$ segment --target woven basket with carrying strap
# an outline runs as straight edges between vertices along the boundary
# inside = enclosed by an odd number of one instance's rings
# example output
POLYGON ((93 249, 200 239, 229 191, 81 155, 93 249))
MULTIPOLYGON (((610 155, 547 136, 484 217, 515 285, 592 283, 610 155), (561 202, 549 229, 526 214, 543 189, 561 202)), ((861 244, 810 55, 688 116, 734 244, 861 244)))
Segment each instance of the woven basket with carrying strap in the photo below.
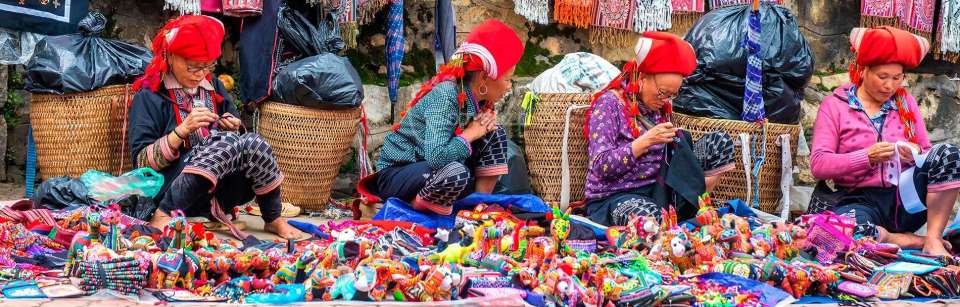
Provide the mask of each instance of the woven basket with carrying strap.
POLYGON ((30 117, 36 149, 38 167, 43 180, 60 176, 78 177, 90 169, 94 169, 118 175, 131 169, 131 158, 126 140, 127 106, 133 94, 128 85, 116 85, 101 88, 93 91, 60 95, 46 94, 33 94, 30 103, 30 117))
POLYGON ((558 204, 565 209, 571 201, 578 201, 584 199, 584 187, 586 179, 588 157, 587 141, 582 132, 582 128, 585 124, 585 112, 591 101, 592 95, 588 93, 579 94, 561 93, 540 93, 532 106, 532 115, 523 132, 525 153, 528 164, 532 188, 545 201, 553 205, 558 204))
POLYGON ((792 161, 797 150, 799 135, 801 131, 800 125, 791 125, 767 123, 766 132, 767 139, 765 160, 756 179, 751 173, 753 162, 749 153, 744 153, 742 148, 763 142, 763 130, 757 124, 742 121, 705 118, 673 113, 673 122, 679 127, 689 131, 695 141, 708 132, 724 131, 734 138, 735 145, 736 168, 726 173, 720 180, 710 197, 717 203, 722 203, 728 200, 738 198, 751 205, 752 190, 759 179, 759 210, 783 217, 785 211, 789 210, 789 189, 792 184, 792 161), (789 146, 781 146, 784 142, 789 142, 789 146))
POLYGON ((280 168, 284 175, 282 186, 282 199, 307 210, 321 211, 328 205, 332 187, 342 161, 350 153, 349 149, 354 141, 362 113, 360 108, 339 110, 321 110, 268 101, 260 107, 257 131, 272 147, 280 168))

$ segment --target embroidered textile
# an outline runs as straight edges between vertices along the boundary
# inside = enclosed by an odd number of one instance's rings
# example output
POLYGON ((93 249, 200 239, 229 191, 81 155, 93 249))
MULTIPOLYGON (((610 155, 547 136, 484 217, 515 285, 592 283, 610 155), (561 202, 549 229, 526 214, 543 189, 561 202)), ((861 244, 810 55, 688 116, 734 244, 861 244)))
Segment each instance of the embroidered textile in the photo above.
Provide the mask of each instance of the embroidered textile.
POLYGON ((638 32, 657 31, 671 29, 671 4, 670 0, 636 0, 636 12, 634 18, 634 31, 638 32))
POLYGON ((0 28, 49 35, 59 35, 76 33, 78 29, 78 22, 88 14, 89 0, 27 1, 22 0, 2 0, 0 4, 0 28))
POLYGON ((907 5, 903 9, 903 14, 901 20, 901 26, 907 30, 913 32, 930 40, 931 33, 933 32, 934 14, 935 0, 908 0, 907 5))
POLYGON ((705 11, 705 0, 671 0, 672 13, 671 20, 671 27, 670 32, 682 36, 702 17, 705 11))
MULTIPOLYGON (((713 10, 717 9, 731 6, 752 4, 754 2, 751 0, 710 0, 710 9, 713 10)), ((760 0, 761 3, 767 3, 782 4, 782 0, 760 0)))
POLYGON ((748 25, 747 38, 745 42, 748 51, 748 55, 746 73, 746 81, 741 118, 743 121, 752 122, 764 121, 765 113, 762 84, 763 80, 763 66, 761 36, 761 15, 759 11, 751 11, 748 20, 748 25))
POLYGON ((515 0, 514 12, 532 22, 545 25, 549 23, 549 0, 515 0))
POLYGON ((164 10, 173 10, 177 11, 182 15, 201 15, 201 5, 200 0, 165 0, 164 10))
POLYGON ((956 63, 960 61, 960 0, 943 0, 941 4, 940 19, 938 24, 937 41, 934 45, 935 50, 934 54, 936 58, 956 63))
POLYGON ((587 28, 591 23, 593 19, 594 5, 597 0, 555 0, 554 19, 558 22, 556 23, 571 25, 581 28, 587 28))
POLYGON ((401 74, 401 65, 404 55, 404 48, 405 40, 404 36, 403 5, 403 0, 393 0, 390 6, 387 19, 386 51, 387 63, 388 92, 391 103, 397 103, 397 94, 399 87, 399 81, 401 74))
POLYGON ((632 29, 633 13, 636 6, 634 0, 600 0, 596 3, 593 21, 593 26, 621 29, 632 29))
POLYGON ((632 32, 635 28, 633 12, 637 7, 635 0, 597 0, 594 10, 590 41, 594 44, 620 46, 628 46, 636 40, 632 32))
POLYGON ((861 5, 861 16, 860 25, 864 27, 873 27, 887 25, 893 26, 898 24, 899 17, 901 14, 899 9, 898 11, 898 3, 901 0, 862 0, 861 5))

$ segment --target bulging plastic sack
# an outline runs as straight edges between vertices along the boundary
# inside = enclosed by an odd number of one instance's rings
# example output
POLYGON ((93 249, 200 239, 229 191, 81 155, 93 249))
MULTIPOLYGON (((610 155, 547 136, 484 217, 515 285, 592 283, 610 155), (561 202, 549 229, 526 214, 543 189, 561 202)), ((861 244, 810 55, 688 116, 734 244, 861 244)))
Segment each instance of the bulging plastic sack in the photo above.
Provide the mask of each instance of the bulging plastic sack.
POLYGON ((139 76, 143 74, 145 68, 152 58, 152 53, 146 48, 125 42, 100 38, 99 35, 105 28, 107 20, 101 13, 92 13, 79 22, 80 33, 45 37, 37 44, 34 57, 27 64, 25 78, 25 88, 31 92, 59 94, 91 91, 105 86, 131 83, 139 76))
POLYGON ((363 87, 358 74, 348 59, 331 53, 325 53, 305 58, 289 64, 282 68, 274 79, 273 88, 273 95, 275 100, 288 104, 319 109, 342 109, 359 107, 363 99, 363 87))
MULTIPOLYGON (((695 72, 686 79, 686 83, 673 103, 676 112, 703 117, 740 120, 742 111, 748 52, 744 44, 751 7, 746 4, 710 11, 689 32, 685 38, 695 49, 698 64, 695 72)), ((800 119, 800 104, 805 86, 814 72, 814 57, 791 12, 782 6, 763 3, 760 8, 762 33, 763 96, 767 118, 773 123, 796 124, 800 119)))
POLYGON ((144 167, 125 173, 118 177, 96 170, 91 170, 81 175, 80 179, 87 188, 89 196, 98 201, 105 202, 122 199, 137 195, 151 198, 157 195, 163 186, 164 181, 164 177, 152 169, 144 167))

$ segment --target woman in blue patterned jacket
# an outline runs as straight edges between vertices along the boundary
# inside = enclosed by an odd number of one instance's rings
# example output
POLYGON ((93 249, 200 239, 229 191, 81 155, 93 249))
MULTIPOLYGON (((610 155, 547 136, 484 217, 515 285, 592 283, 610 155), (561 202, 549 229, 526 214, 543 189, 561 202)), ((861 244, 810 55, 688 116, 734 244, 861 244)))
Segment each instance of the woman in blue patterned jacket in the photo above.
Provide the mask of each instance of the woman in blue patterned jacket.
POLYGON ((394 197, 411 203, 414 209, 448 215, 452 213, 452 203, 474 191, 491 193, 499 176, 507 173, 507 133, 498 126, 493 106, 510 89, 513 71, 523 52, 523 44, 513 30, 499 21, 491 19, 477 26, 458 49, 448 65, 443 66, 436 76, 423 85, 402 116, 400 124, 386 138, 377 164, 378 172, 361 180, 359 189, 382 199, 394 197))

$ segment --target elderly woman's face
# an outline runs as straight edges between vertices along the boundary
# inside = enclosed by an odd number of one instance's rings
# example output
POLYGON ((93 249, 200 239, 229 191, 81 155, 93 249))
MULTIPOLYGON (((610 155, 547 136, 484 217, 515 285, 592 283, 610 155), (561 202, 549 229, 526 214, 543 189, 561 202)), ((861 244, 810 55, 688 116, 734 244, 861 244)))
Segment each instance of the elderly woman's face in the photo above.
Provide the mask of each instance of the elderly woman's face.
POLYGON ((661 74, 654 74, 645 76, 641 91, 641 98, 645 106, 651 110, 660 110, 665 104, 672 103, 672 101, 677 95, 683 83, 683 75, 672 73, 663 73, 661 74))
POLYGON ((895 94, 897 89, 901 86, 905 77, 902 65, 894 63, 892 64, 878 65, 866 67, 861 75, 863 79, 861 83, 864 90, 876 103, 883 103, 890 99, 895 94))
POLYGON ((177 81, 185 88, 197 88, 207 75, 212 72, 215 67, 216 61, 202 62, 191 61, 179 56, 171 54, 172 55, 168 55, 168 62, 172 72, 177 81))
POLYGON ((488 90, 485 98, 490 104, 499 102, 512 87, 512 80, 515 68, 512 68, 501 75, 499 79, 494 80, 490 79, 486 79, 486 76, 483 77, 488 90))

